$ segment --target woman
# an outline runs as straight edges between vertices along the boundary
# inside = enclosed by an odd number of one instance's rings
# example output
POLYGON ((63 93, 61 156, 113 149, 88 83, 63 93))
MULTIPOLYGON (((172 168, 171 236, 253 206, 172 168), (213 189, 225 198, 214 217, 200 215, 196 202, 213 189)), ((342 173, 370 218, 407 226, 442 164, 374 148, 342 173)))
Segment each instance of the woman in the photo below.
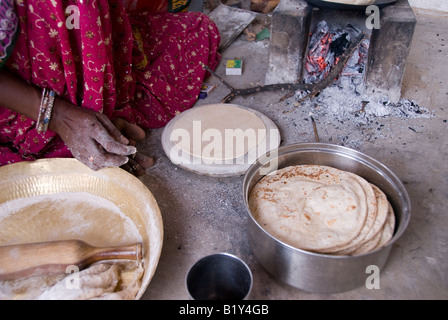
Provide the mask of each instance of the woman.
POLYGON ((197 99, 205 73, 202 62, 213 69, 217 67, 220 57, 217 51, 220 39, 218 29, 205 15, 198 13, 148 13, 144 12, 126 13, 120 0, 91 0, 67 1, 15 0, 0 0, 0 40, 0 165, 43 158, 74 157, 94 170, 110 167, 132 168, 135 174, 140 175, 151 164, 151 160, 137 152, 134 146, 137 141, 144 139, 146 129, 162 127, 177 114, 192 107, 197 99))

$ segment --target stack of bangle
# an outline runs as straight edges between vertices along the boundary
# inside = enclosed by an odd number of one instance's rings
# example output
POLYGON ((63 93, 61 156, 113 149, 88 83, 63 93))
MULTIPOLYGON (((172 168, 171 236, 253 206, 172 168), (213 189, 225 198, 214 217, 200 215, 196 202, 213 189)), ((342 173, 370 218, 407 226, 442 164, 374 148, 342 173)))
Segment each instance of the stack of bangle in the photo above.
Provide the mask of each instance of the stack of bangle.
POLYGON ((42 97, 39 112, 37 123, 36 127, 39 134, 46 132, 48 128, 51 119, 55 98, 55 94, 52 90, 43 89, 42 97))

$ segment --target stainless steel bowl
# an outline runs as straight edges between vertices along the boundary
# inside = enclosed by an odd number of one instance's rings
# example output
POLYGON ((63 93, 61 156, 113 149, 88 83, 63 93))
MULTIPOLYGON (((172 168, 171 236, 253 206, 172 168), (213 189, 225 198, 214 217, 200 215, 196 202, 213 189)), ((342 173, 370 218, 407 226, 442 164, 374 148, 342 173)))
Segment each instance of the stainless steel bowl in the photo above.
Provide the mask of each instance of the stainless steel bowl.
POLYGON ((411 208, 409 196, 404 186, 394 173, 378 161, 356 150, 336 145, 317 143, 306 143, 281 147, 278 151, 262 156, 248 170, 245 176, 243 189, 245 205, 249 216, 249 239, 254 256, 265 269, 269 273, 279 280, 302 290, 317 293, 332 293, 348 291, 364 285, 371 274, 372 270, 381 270, 385 265, 390 253, 392 246, 402 235, 408 226, 411 208), (268 173, 288 166, 304 164, 325 165, 355 173, 376 185, 385 193, 394 209, 396 217, 396 226, 394 236, 387 246, 366 254, 353 256, 336 256, 314 253, 298 249, 280 241, 264 230, 253 217, 248 204, 248 200, 251 190, 260 179, 268 173))

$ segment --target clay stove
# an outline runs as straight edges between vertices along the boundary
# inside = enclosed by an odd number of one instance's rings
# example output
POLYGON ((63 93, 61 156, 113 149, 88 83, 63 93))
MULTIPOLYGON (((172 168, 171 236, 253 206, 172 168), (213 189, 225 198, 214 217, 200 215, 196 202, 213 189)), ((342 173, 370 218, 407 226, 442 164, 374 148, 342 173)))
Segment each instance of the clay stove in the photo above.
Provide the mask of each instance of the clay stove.
POLYGON ((406 61, 410 48, 416 23, 416 18, 407 0, 398 0, 394 3, 380 10, 380 28, 369 29, 366 24, 367 16, 364 11, 354 11, 327 9, 314 7, 305 0, 282 0, 274 12, 272 17, 269 68, 266 78, 266 84, 305 82, 304 75, 308 72, 305 68, 310 49, 311 38, 321 29, 323 23, 332 28, 348 28, 355 32, 366 32, 369 36, 367 55, 363 72, 363 79, 366 90, 372 94, 386 96, 393 102, 398 102, 401 96, 401 89, 406 61))

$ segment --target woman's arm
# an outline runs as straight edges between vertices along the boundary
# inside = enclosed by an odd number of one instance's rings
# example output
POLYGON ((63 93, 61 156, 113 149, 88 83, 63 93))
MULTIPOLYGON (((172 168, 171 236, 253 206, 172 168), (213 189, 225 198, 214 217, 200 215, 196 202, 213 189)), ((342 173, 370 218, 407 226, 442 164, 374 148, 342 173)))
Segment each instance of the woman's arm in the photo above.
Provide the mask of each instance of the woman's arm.
MULTIPOLYGON (((98 170, 107 167, 118 167, 128 162, 128 156, 136 153, 136 148, 128 145, 129 142, 105 115, 83 108, 74 105, 62 99, 57 98, 54 105, 52 117, 49 126, 50 129, 58 133, 70 149, 74 157, 94 170, 98 170)), ((37 120, 39 111, 42 94, 41 90, 29 84, 25 81, 15 76, 5 69, 0 70, 0 105, 34 120, 37 120)))
POLYGON ((5 69, 0 69, 0 105, 34 120, 37 120, 40 104, 42 91, 37 88, 27 84, 24 80, 18 78, 5 69))

